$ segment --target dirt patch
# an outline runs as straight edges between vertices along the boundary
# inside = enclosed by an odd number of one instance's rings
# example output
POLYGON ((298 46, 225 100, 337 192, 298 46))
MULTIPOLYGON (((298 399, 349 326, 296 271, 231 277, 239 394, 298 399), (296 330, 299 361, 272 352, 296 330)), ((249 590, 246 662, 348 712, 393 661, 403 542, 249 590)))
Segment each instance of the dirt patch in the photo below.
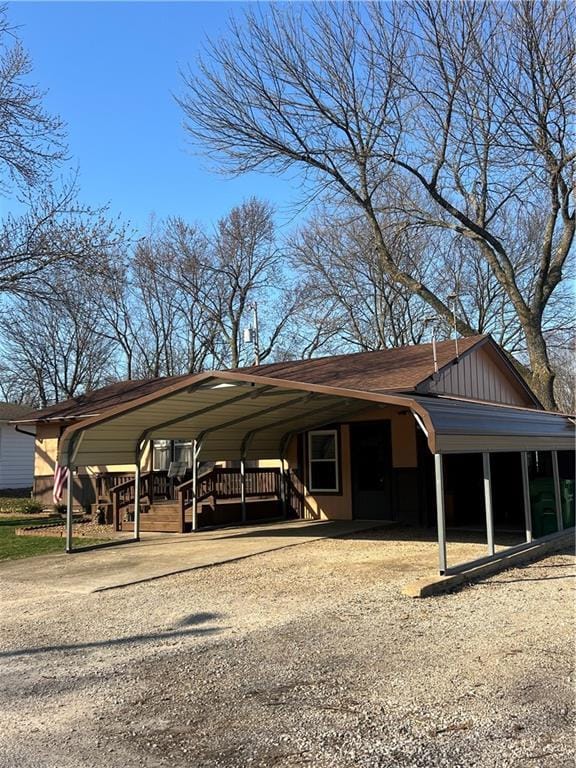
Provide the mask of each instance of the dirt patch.
MULTIPOLYGON (((109 525, 102 525, 88 522, 73 525, 73 538, 116 539, 116 533, 113 526, 109 525)), ((33 536, 60 537, 64 538, 66 535, 66 526, 61 523, 55 523, 53 524, 15 528, 15 534, 19 536, 33 536)))

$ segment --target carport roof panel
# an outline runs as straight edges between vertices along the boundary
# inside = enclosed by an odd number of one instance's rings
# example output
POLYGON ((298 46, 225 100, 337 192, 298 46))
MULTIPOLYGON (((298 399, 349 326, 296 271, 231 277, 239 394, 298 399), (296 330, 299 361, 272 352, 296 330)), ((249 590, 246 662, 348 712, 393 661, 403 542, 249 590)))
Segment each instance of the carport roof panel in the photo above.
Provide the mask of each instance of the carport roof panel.
POLYGON ((428 433, 429 447, 434 452, 470 452, 486 450, 530 450, 571 447, 574 439, 574 426, 568 417, 541 411, 475 402, 454 398, 384 394, 251 376, 247 373, 217 372, 198 376, 132 403, 126 404, 67 428, 60 442, 60 461, 80 466, 134 462, 137 448, 141 440, 163 437, 196 438, 205 430, 227 425, 225 430, 213 432, 205 447, 211 453, 219 451, 217 458, 237 457, 246 433, 264 426, 249 450, 252 457, 259 442, 269 451, 270 443, 290 431, 300 431, 311 428, 320 421, 324 423, 337 420, 370 404, 395 404, 412 410, 420 419, 428 433), (276 412, 279 420, 297 414, 302 400, 302 416, 289 425, 274 427, 270 420, 276 412), (313 398, 306 407, 305 394, 313 395, 326 403, 325 413, 319 415, 313 398))
POLYGON ((574 449, 576 433, 574 419, 564 414, 472 401, 446 396, 433 397, 414 397, 414 401, 426 410, 435 435, 435 453, 457 453, 491 451, 506 451, 574 449))
POLYGON ((270 412, 277 411, 278 417, 296 415, 292 409, 297 401, 308 395, 315 395, 318 399, 311 399, 309 409, 303 408, 301 420, 297 422, 298 429, 305 429, 313 416, 313 423, 318 422, 317 406, 325 402, 324 423, 343 416, 347 411, 355 411, 373 402, 393 403, 409 405, 409 400, 401 396, 385 396, 366 392, 343 390, 296 382, 285 382, 229 372, 221 372, 214 374, 202 374, 186 384, 164 392, 155 397, 150 396, 71 426, 64 433, 59 446, 60 461, 78 466, 134 462, 138 445, 141 440, 168 436, 177 438, 179 433, 188 438, 196 438, 205 430, 236 420, 241 420, 237 430, 233 425, 225 430, 229 447, 226 455, 219 454, 220 458, 237 457, 240 450, 240 444, 247 432, 268 425, 270 412))

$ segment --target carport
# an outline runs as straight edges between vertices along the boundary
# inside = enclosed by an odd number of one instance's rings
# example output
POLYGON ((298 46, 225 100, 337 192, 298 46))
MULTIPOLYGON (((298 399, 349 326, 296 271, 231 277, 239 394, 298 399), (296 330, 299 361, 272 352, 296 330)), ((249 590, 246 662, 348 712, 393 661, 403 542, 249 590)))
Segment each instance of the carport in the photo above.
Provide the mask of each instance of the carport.
MULTIPOLYGON (((239 460, 242 479, 242 497, 245 502, 245 466, 248 459, 279 459, 284 472, 287 444, 295 434, 343 421, 369 407, 401 406, 411 413, 424 434, 435 465, 436 507, 440 573, 455 571, 462 565, 447 565, 443 457, 447 454, 481 453, 482 457, 488 559, 497 558, 510 551, 495 552, 494 541, 490 453, 515 451, 521 455, 526 545, 533 539, 528 466, 528 452, 551 452, 558 532, 563 530, 557 452, 574 450, 574 421, 567 416, 536 410, 484 403, 445 396, 417 396, 324 386, 238 372, 211 372, 193 376, 69 427, 59 442, 59 463, 73 471, 76 467, 110 463, 130 463, 135 465, 134 539, 140 539, 140 458, 145 445, 151 439, 191 438, 194 452, 192 493, 193 531, 196 527, 196 485, 198 460, 239 460)), ((67 511, 67 552, 72 551, 72 496, 69 483, 67 511)))

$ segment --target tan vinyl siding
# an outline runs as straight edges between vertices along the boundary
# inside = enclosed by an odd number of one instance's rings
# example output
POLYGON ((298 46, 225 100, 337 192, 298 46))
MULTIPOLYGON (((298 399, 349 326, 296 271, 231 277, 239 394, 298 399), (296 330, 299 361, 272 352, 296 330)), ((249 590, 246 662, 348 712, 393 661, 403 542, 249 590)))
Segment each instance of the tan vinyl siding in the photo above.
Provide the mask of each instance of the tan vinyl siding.
MULTIPOLYGON (((417 458, 416 426, 412 414, 405 409, 391 406, 380 408, 368 408, 348 419, 346 423, 340 424, 340 472, 341 494, 311 494, 305 487, 304 498, 305 517, 309 519, 337 519, 344 520, 352 518, 352 490, 349 422, 389 420, 391 424, 392 450, 392 462, 394 468, 417 468, 417 458)), ((287 460, 291 467, 296 466, 297 460, 296 438, 291 443, 287 452, 287 460)), ((269 461, 261 461, 258 466, 270 466, 276 463, 269 461)))

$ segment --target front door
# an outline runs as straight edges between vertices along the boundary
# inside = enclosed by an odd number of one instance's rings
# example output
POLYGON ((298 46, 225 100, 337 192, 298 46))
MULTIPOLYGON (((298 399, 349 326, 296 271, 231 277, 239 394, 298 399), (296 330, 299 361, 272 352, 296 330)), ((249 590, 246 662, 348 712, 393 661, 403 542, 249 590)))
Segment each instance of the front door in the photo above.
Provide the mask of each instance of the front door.
POLYGON ((392 476, 391 437, 390 421, 383 420, 375 422, 360 422, 350 424, 350 439, 353 516, 357 519, 393 519, 391 499, 392 476))

